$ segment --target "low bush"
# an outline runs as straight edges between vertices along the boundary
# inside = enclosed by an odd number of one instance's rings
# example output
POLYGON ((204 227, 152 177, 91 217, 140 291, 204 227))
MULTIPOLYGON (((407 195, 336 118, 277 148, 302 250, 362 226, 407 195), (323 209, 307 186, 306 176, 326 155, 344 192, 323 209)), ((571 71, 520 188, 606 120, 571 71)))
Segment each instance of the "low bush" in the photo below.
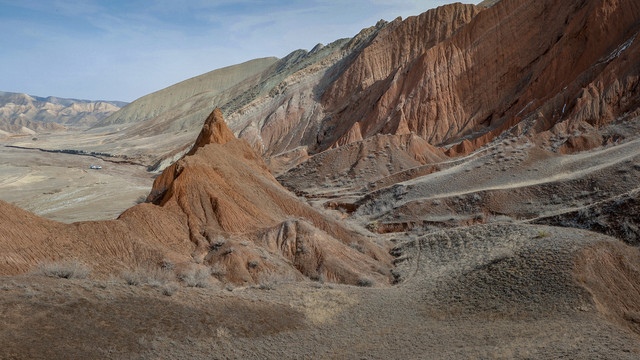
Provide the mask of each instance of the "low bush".
POLYGON ((204 268, 198 268, 196 269, 190 269, 182 273, 178 276, 187 286, 192 287, 196 287, 205 288, 210 285, 210 278, 211 274, 210 269, 204 268))
POLYGON ((36 273, 44 276, 71 279, 83 279, 88 277, 91 271, 91 267, 75 259, 73 260, 68 260, 57 262, 50 262, 42 263, 38 265, 36 273))
POLYGON ((163 286, 161 290, 163 295, 170 296, 172 296, 178 289, 178 285, 174 283, 168 283, 163 286))

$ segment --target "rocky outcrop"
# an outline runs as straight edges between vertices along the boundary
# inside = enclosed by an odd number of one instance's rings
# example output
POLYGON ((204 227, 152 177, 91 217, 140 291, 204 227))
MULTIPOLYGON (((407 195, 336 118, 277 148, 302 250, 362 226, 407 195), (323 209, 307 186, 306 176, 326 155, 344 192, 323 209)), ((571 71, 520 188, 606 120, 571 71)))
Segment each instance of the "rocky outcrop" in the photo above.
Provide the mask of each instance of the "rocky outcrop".
POLYGON ((216 144, 223 145, 235 139, 235 137, 226 124, 220 109, 216 107, 206 120, 201 131, 192 148, 187 155, 193 155, 196 151, 199 148, 209 144, 216 144))
POLYGON ((446 157, 443 151, 430 145, 423 139, 413 134, 404 135, 376 135, 360 141, 356 141, 328 150, 316 155, 285 173, 279 176, 278 180, 289 189, 296 189, 297 193, 306 194, 314 191, 317 187, 326 188, 328 192, 338 192, 344 188, 359 189, 372 186, 376 182, 391 175, 421 166, 443 161, 446 157))

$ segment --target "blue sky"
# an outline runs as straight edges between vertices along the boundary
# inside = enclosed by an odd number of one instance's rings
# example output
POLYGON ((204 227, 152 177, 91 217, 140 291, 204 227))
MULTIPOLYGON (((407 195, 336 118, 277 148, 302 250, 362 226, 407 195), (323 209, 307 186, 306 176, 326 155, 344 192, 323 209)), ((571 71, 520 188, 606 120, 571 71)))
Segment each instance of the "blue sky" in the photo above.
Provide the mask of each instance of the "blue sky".
POLYGON ((381 19, 391 20, 398 16, 405 18, 453 1, 427 0, 315 0, 267 1, 257 0, 221 1, 191 0, 172 1, 110 0, 0 0, 0 91, 23 92, 31 95, 130 101, 188 78, 222 67, 261 57, 273 56, 281 57, 299 48, 310 49, 317 43, 328 43, 339 38, 350 37, 381 19))

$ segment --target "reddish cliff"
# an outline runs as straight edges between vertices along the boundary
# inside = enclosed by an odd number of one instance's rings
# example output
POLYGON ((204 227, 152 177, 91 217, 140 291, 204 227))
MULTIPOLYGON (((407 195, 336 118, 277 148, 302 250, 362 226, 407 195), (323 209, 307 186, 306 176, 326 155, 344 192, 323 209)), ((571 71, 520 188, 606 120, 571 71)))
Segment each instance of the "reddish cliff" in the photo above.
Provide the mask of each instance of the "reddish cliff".
POLYGON ((570 124, 561 130, 566 132, 576 129, 584 123, 598 127, 638 107, 639 45, 635 38, 640 26, 640 4, 634 0, 608 1, 542 1, 506 0, 481 11, 476 7, 457 4, 439 8, 401 22, 396 20, 379 32, 377 36, 342 73, 323 95, 322 102, 329 115, 323 124, 317 148, 321 150, 345 143, 357 121, 363 138, 379 133, 402 134, 410 130, 435 145, 455 144, 465 139, 470 140, 450 151, 451 155, 470 152, 525 119, 532 119, 535 133, 548 130, 556 124, 566 121, 570 124))

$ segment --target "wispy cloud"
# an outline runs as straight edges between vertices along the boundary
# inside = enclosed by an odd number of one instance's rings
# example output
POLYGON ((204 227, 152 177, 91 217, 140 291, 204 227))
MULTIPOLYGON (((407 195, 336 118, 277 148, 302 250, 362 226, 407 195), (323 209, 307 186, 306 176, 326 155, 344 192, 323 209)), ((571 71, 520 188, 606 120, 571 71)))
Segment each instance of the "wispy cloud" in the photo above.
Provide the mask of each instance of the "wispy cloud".
POLYGON ((189 0, 178 2, 171 0, 142 1, 138 0, 53 0, 49 1, 31 0, 12 1, 0 0, 0 90, 25 92, 41 96, 51 95, 81 98, 131 100, 190 77, 221 67, 259 57, 282 56, 298 48, 309 49, 319 42, 326 43, 342 37, 353 36, 361 29, 372 25, 381 18, 390 20, 398 16, 415 15, 447 1, 391 0, 355 0, 346 2, 334 0, 301 0, 279 1, 249 0, 189 0))

